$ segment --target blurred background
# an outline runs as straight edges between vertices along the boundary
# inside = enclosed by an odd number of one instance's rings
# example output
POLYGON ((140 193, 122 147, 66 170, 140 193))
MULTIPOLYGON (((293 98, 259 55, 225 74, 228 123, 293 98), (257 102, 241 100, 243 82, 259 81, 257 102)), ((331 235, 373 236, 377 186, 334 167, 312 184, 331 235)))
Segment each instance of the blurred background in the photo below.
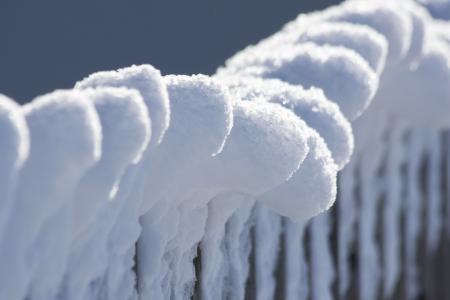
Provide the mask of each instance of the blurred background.
POLYGON ((78 0, 74 1, 46 0, 33 1, 23 0, 0 0, 0 93, 5 94, 22 103, 29 101, 36 96, 60 88, 71 88, 75 82, 95 71, 116 69, 134 64, 149 63, 160 69, 163 74, 191 74, 198 73, 211 74, 229 57, 241 49, 277 31, 287 22, 295 18, 299 13, 322 9, 342 1, 338 0, 78 0))

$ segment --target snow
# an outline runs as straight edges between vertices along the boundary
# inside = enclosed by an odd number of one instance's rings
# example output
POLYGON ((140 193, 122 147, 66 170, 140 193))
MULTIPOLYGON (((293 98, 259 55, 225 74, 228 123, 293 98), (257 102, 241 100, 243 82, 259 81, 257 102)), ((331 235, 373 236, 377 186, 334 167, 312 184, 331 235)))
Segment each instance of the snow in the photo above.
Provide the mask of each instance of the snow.
POLYGON ((434 17, 439 19, 450 20, 450 1, 446 0, 418 0, 416 1, 420 3, 425 6, 424 7, 428 9, 429 11, 433 16, 434 17))
MULTIPOLYGON (((147 212, 142 218, 143 229, 139 243, 139 260, 143 262, 139 267, 139 288, 142 295, 152 295, 159 298, 165 292, 160 290, 166 273, 162 270, 170 266, 175 270, 185 266, 188 253, 201 237, 206 219, 206 205, 209 197, 195 199, 196 193, 211 186, 204 180, 208 167, 202 165, 218 155, 224 147, 224 142, 230 133, 233 120, 232 108, 230 98, 226 91, 211 79, 202 75, 197 76, 171 76, 165 78, 170 98, 172 114, 171 123, 164 140, 153 155, 152 168, 149 172, 149 180, 146 194, 153 198, 143 203, 142 211, 147 212), (197 217, 198 224, 193 222, 184 224, 183 219, 197 212, 196 207, 201 211, 197 217), (175 223, 180 226, 180 231, 174 227, 175 223), (159 228, 156 233, 153 228, 159 228), (198 171, 193 173, 194 168, 198 171)), ((179 287, 180 294, 174 297, 183 297, 185 287, 191 285, 192 272, 182 273, 181 269, 176 275, 180 278, 171 278, 169 284, 179 287)), ((187 269, 191 270, 188 262, 187 269)))
POLYGON ((310 151, 300 169, 294 174, 292 178, 276 188, 260 196, 261 201, 281 215, 297 221, 306 221, 311 218, 328 209, 332 206, 336 197, 336 181, 337 167, 332 160, 331 155, 324 141, 315 131, 311 130, 308 144, 310 151))
POLYGON ((167 89, 160 72, 150 65, 141 66, 133 66, 115 71, 105 71, 92 74, 75 85, 77 89, 101 87, 124 87, 137 90, 142 97, 147 108, 151 123, 151 130, 152 136, 148 146, 143 153, 140 163, 128 169, 118 187, 117 196, 117 202, 123 202, 127 203, 120 212, 108 238, 108 243, 110 251, 110 260, 106 277, 109 295, 113 295, 119 299, 127 298, 136 293, 134 287, 135 275, 132 269, 134 262, 135 244, 141 233, 141 226, 138 219, 143 213, 140 208, 144 202, 144 188, 148 179, 150 168, 155 150, 162 141, 170 121, 170 107, 167 89))
POLYGON ((152 144, 156 144, 161 142, 170 122, 170 106, 167 91, 161 78, 160 71, 149 65, 134 65, 129 67, 116 70, 117 71, 105 71, 94 73, 85 78, 81 81, 76 83, 75 88, 81 89, 105 86, 114 87, 123 87, 138 90, 144 100, 146 105, 149 109, 149 114, 152 121, 152 144))
MULTIPOLYGON (((260 195, 267 191, 275 188, 290 178, 304 160, 309 149, 306 143, 307 139, 307 127, 293 113, 277 104, 243 101, 234 103, 234 117, 235 123, 223 151, 211 162, 220 163, 222 170, 227 170, 228 174, 221 174, 221 185, 228 186, 246 197, 238 196, 231 196, 214 199, 210 204, 210 212, 213 216, 220 214, 223 218, 221 223, 218 215, 215 219, 216 225, 209 222, 206 231, 206 239, 202 241, 202 250, 209 249, 215 245, 208 236, 210 231, 221 230, 225 227, 225 221, 231 217, 236 231, 236 235, 246 234, 246 224, 239 223, 246 219, 240 219, 241 214, 236 212, 234 216, 230 214, 242 205, 246 206, 245 202, 254 203, 251 199, 264 200, 260 195), (273 176, 268 176, 271 171, 273 176), (249 186, 254 189, 249 191, 249 186)), ((243 264, 248 256, 247 247, 242 250, 242 242, 235 244, 240 241, 238 235, 238 240, 229 245, 229 250, 239 253, 237 257, 228 256, 236 262, 231 264, 229 277, 222 273, 226 265, 218 269, 221 265, 219 247, 216 242, 216 256, 214 251, 208 255, 206 251, 202 256, 202 262, 205 266, 205 281, 202 281, 202 295, 207 299, 215 299, 220 292, 210 288, 220 286, 225 278, 232 280, 231 285, 242 289, 243 281, 238 282, 240 274, 235 280, 233 272, 238 268, 244 268, 243 264), (214 273, 208 270, 216 267, 216 273, 219 278, 216 282, 210 280, 214 273)), ((260 224, 259 218, 265 219, 266 215, 271 216, 275 223, 273 231, 267 232, 263 228, 259 227, 263 232, 256 230, 256 237, 257 243, 268 243, 276 246, 267 239, 276 238, 276 223, 279 217, 260 205, 261 216, 257 217, 257 224, 260 224)), ((264 276, 258 279, 257 286, 264 290, 258 292, 261 296, 268 295, 265 289, 274 290, 269 285, 273 280, 264 276)), ((276 256, 276 252, 269 250, 269 255, 276 256)), ((248 207, 243 214, 249 216, 248 207)), ((266 260, 266 254, 262 254, 261 259, 266 260)), ((213 163, 213 169, 217 169, 217 165, 213 163)), ((224 238, 217 234, 215 238, 224 238)), ((262 267, 261 262, 256 265, 262 267)))
POLYGON ((0 164, 0 239, 5 228, 5 224, 11 213, 17 180, 18 173, 28 156, 29 150, 29 134, 24 115, 21 110, 20 106, 6 96, 0 95, 0 149, 1 149, 0 164))
POLYGON ((404 57, 410 46, 411 40, 412 22, 405 10, 402 10, 399 3, 387 3, 383 1, 361 1, 356 0, 346 2, 341 6, 323 12, 323 19, 333 21, 346 22, 367 25, 373 28, 381 34, 385 36, 388 42, 388 61, 396 61, 404 57))
MULTIPOLYGON (((257 299, 273 299, 282 290, 287 299, 333 299, 335 291, 344 299, 353 280, 360 299, 392 298, 403 273, 406 298, 416 298, 420 293, 418 241, 424 231, 426 255, 436 252, 442 228, 449 222, 442 217, 442 132, 450 127, 450 45, 445 21, 436 22, 423 6, 408 0, 389 3, 375 0, 351 0, 323 11, 302 15, 270 37, 234 55, 213 75, 163 75, 150 64, 94 73, 75 84, 74 89, 58 91, 39 97, 22 107, 3 95, 0 101, 0 298, 16 300, 76 299, 184 299, 198 296, 204 299, 245 299, 248 278, 251 274, 257 299), (357 246, 357 273, 350 269, 351 246, 357 246), (337 252, 334 260, 330 233, 336 225, 337 252), (339 192, 335 225, 330 210, 339 192), (418 184, 426 165, 425 190, 418 184), (284 283, 279 281, 278 272, 283 272, 284 283)), ((436 4, 422 3, 434 16, 436 4)))
POLYGON ((355 163, 353 160, 340 172, 339 181, 339 198, 337 201, 337 212, 339 220, 339 225, 337 229, 337 275, 339 279, 338 286, 338 295, 343 298, 346 297, 346 293, 350 286, 352 271, 348 263, 350 256, 352 243, 355 241, 355 236, 356 234, 354 228, 357 217, 357 209, 355 193, 356 181, 357 180, 355 172, 355 163))
POLYGON ((310 266, 311 270, 311 298, 315 300, 324 300, 333 299, 332 290, 332 286, 335 274, 333 264, 330 248, 329 237, 330 230, 329 217, 329 213, 327 212, 318 216, 311 221, 311 242, 310 246, 311 260, 310 266))
POLYGON ((378 82, 377 76, 362 57, 352 50, 341 47, 329 46, 319 46, 312 43, 306 43, 302 45, 281 47, 276 51, 258 52, 258 55, 246 57, 240 61, 230 61, 226 69, 220 69, 218 75, 240 75, 279 79, 295 85, 300 85, 306 88, 317 87, 323 89, 325 96, 332 101, 336 102, 346 117, 352 120, 358 117, 369 104, 376 90, 378 82))
POLYGON ((256 292, 256 299, 268 300, 274 298, 276 285, 275 270, 279 251, 281 228, 281 218, 272 211, 261 205, 257 205, 255 208, 255 254, 256 292))
POLYGON ((426 147, 428 154, 428 166, 426 182, 427 187, 426 192, 427 205, 425 221, 426 219, 426 237, 427 251, 430 256, 436 251, 439 245, 439 240, 443 223, 442 206, 441 201, 442 197, 441 190, 442 175, 440 171, 442 160, 442 149, 441 145, 440 134, 435 132, 427 132, 425 136, 426 147))
POLYGON ((308 130, 304 123, 294 113, 278 104, 272 103, 264 103, 249 101, 240 101, 233 104, 234 125, 227 140, 222 152, 210 161, 210 170, 207 175, 213 186, 235 187, 236 191, 245 194, 256 196, 260 195, 271 189, 276 187, 291 177, 301 165, 309 150, 307 143, 308 130), (214 172, 219 168, 222 172, 214 172))
POLYGON ((91 284, 103 276, 108 265, 107 244, 108 235, 112 228, 123 205, 115 192, 119 182, 129 166, 138 162, 150 139, 150 122, 147 109, 140 94, 136 91, 123 88, 99 88, 84 91, 87 97, 94 105, 99 116, 103 134, 102 145, 103 152, 98 162, 90 168, 80 181, 75 192, 76 203, 73 208, 74 228, 70 256, 66 273, 67 299, 83 299, 87 297, 94 299, 99 286, 94 291, 89 290, 91 284))
POLYGON ((50 271, 60 270, 66 254, 70 247, 69 239, 72 219, 70 217, 62 218, 67 212, 68 205, 73 203, 73 192, 78 181, 90 166, 99 158, 101 151, 100 143, 101 129, 94 107, 83 97, 83 93, 76 91, 58 91, 38 98, 23 107, 30 134, 30 154, 19 176, 17 191, 14 202, 14 217, 9 218, 8 227, 11 229, 5 232, 5 239, 10 243, 4 243, 1 249, 2 266, 1 275, 1 297, 7 299, 19 299, 27 296, 28 286, 37 282, 32 279, 39 278, 42 289, 32 297, 38 298, 55 296, 52 283, 58 280, 59 273, 50 271), (42 236, 48 228, 52 228, 52 234, 42 236), (56 227, 50 227, 55 219, 59 220, 56 227), (45 176, 41 176, 42 170, 45 170, 45 176), (40 273, 42 267, 46 272, 40 273))
POLYGON ((252 247, 251 246, 251 229, 254 224, 254 220, 251 216, 253 209, 254 201, 244 201, 239 208, 235 211, 226 224, 225 229, 226 234, 224 238, 226 261, 228 264, 228 273, 225 279, 228 283, 227 285, 228 289, 227 295, 232 299, 245 299, 246 284, 249 273, 249 258, 252 247))
POLYGON ((358 25, 350 23, 340 22, 324 22, 307 30, 303 33, 299 35, 297 42, 302 43, 312 42, 318 45, 322 45, 341 46, 353 50, 362 56, 376 73, 379 74, 383 71, 385 65, 388 45, 385 37, 370 27, 365 25, 358 25))
MULTIPOLYGON (((383 292, 386 297, 392 294, 399 275, 400 262, 400 249, 397 242, 400 238, 400 226, 399 222, 401 194, 399 183, 400 170, 406 157, 398 150, 405 134, 410 128, 428 128, 432 130, 439 130, 447 128, 445 113, 449 98, 446 85, 437 85, 436 82, 444 82, 448 81, 447 61, 444 47, 435 46, 436 40, 429 36, 425 25, 430 22, 427 14, 415 5, 406 1, 402 3, 404 10, 412 19, 411 42, 401 61, 389 64, 380 79, 380 86, 374 99, 373 104, 364 115, 353 123, 357 156, 365 153, 380 143, 384 142, 387 135, 390 140, 387 144, 387 167, 385 175, 386 198, 384 206, 383 218, 385 226, 383 248, 384 263, 383 292), (433 77, 433 83, 428 83, 429 78, 433 77), (429 102, 423 101, 430 98, 429 102)), ((373 208, 366 208, 364 203, 369 204, 373 200, 368 200, 363 203, 363 210, 361 219, 367 231, 362 235, 366 238, 375 234, 373 226, 368 221, 375 212, 373 208)), ((370 292, 370 286, 377 285, 376 267, 362 267, 361 275, 371 279, 362 279, 370 285, 365 291, 370 292)), ((361 243, 362 251, 370 254, 371 259, 376 256, 373 251, 377 251, 375 247, 370 248, 366 241, 361 243)), ((379 182, 375 191, 376 195, 370 196, 377 201, 383 182, 379 182)), ((342 247, 351 242, 349 237, 343 238, 342 247)), ((346 219, 347 212, 342 211, 342 219, 346 219)), ((348 274, 345 267, 340 267, 343 273, 348 274)), ((379 31, 388 37, 387 32, 379 31)), ((368 297, 374 293, 363 296, 368 297)), ((342 293, 347 288, 343 287, 342 293)), ((373 156, 367 159, 373 160, 373 156)), ((378 264, 374 261, 372 265, 378 264)))
POLYGON ((285 231, 286 251, 285 255, 286 273, 286 279, 285 287, 286 299, 291 300, 306 300, 309 293, 308 271, 308 267, 306 262, 304 244, 303 242, 305 230, 305 224, 301 222, 294 222, 287 220, 285 224, 285 231))
POLYGON ((350 159, 353 151, 353 138, 351 126, 336 104, 328 100, 324 95, 322 90, 317 88, 304 89, 300 86, 294 86, 276 79, 263 79, 238 77, 240 78, 224 78, 223 81, 229 88, 243 100, 257 100, 278 103, 291 110, 310 127, 315 129, 325 141, 332 154, 334 160, 339 168, 343 168, 350 159))
MULTIPOLYGON (((208 206, 208 215, 205 229, 205 233, 201 241, 201 260, 202 270, 200 279, 202 295, 203 299, 222 299, 227 298, 227 293, 228 287, 226 281, 233 278, 231 275, 228 279, 230 266, 227 261, 225 239, 226 224, 233 214, 244 202, 253 203, 241 195, 233 195, 220 195, 211 200, 208 206)), ((239 242, 239 237, 234 237, 237 239, 232 242, 239 242)), ((240 255, 239 252, 234 255, 240 255)))
POLYGON ((407 209, 405 211, 405 265, 404 269, 405 275, 405 294, 408 299, 417 298, 420 292, 419 275, 419 268, 416 261, 418 257, 418 251, 417 247, 419 240, 419 236, 422 224, 421 213, 422 208, 421 201, 423 196, 417 183, 420 179, 418 170, 421 168, 421 164, 424 153, 424 141, 419 131, 414 129, 411 133, 407 143, 408 148, 407 173, 406 177, 407 183, 406 197, 408 201, 407 209))
POLYGON ((450 44, 450 22, 448 21, 443 21, 433 20, 432 25, 427 27, 430 27, 431 34, 435 35, 438 38, 449 44, 450 44))
POLYGON ((385 297, 389 297, 393 295, 397 281, 401 273, 401 225, 400 220, 402 212, 403 182, 402 175, 402 170, 405 163, 405 154, 406 149, 403 143, 403 137, 405 129, 401 127, 394 127, 388 135, 387 140, 388 147, 386 155, 386 169, 385 174, 386 188, 384 204, 382 215, 383 229, 382 233, 383 237, 383 246, 381 251, 384 261, 383 265, 386 271, 383 277, 383 293, 385 297))

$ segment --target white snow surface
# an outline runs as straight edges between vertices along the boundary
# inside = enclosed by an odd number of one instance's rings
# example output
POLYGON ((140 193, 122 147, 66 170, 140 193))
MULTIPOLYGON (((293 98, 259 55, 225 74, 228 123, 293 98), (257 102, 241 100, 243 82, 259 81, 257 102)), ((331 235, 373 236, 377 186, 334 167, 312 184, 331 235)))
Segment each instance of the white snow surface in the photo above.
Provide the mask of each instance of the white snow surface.
POLYGON ((278 103, 291 110, 310 127, 315 129, 325 141, 332 154, 335 163, 342 169, 349 160, 352 154, 354 144, 351 126, 336 104, 328 100, 320 89, 316 88, 305 89, 300 86, 294 86, 276 79, 261 79, 253 77, 240 77, 236 78, 224 78, 223 80, 230 89, 234 93, 243 100, 255 101, 264 101, 278 103))
POLYGON ((228 61, 226 68, 219 69, 218 75, 250 76, 279 79, 294 85, 300 85, 305 88, 316 87, 321 88, 328 99, 337 103, 345 116, 351 120, 355 119, 366 109, 375 93, 378 83, 378 78, 375 73, 364 59, 354 51, 346 48, 326 45, 320 46, 309 42, 300 45, 288 46, 281 46, 276 51, 270 50, 258 52, 248 56, 228 61))
POLYGON ((15 300, 72 300, 188 299, 195 294, 203 299, 244 299, 250 291, 259 299, 274 299, 282 289, 286 299, 333 299, 335 282, 339 296, 345 299, 351 282, 356 282, 360 299, 391 298, 402 275, 407 299, 417 297, 421 291, 418 243, 422 231, 426 233, 426 253, 432 256, 439 242, 439 233, 449 221, 443 219, 441 181, 442 146, 441 133, 450 128, 450 39, 448 22, 434 17, 446 18, 447 1, 412 1, 350 0, 322 11, 301 15, 273 35, 231 57, 214 75, 163 75, 151 64, 94 73, 76 83, 74 89, 57 91, 38 97, 24 107, 0 94, 0 298, 15 300), (357 247, 358 271, 352 274, 349 261, 352 245, 357 247), (333 261, 331 237, 332 230, 337 236, 337 261, 333 261), (427 171, 425 192, 419 183, 424 164, 427 171), (329 211, 339 192, 338 211, 329 211), (284 282, 280 283, 279 272, 283 272, 284 282), (310 244, 303 242, 307 232, 310 244), (403 214, 404 231, 399 220, 403 214))
POLYGON ((29 150, 29 134, 24 115, 19 105, 5 96, 0 95, 0 147, 1 151, 0 162, 0 240, 3 231, 7 229, 4 227, 7 220, 12 209, 17 180, 18 173, 28 156, 29 150))

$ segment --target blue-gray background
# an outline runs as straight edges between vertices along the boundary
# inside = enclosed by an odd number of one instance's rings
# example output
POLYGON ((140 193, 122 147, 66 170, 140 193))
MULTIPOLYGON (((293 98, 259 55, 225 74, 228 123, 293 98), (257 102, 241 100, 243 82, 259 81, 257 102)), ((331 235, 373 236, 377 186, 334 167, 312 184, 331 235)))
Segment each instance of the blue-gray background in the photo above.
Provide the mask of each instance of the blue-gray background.
POLYGON ((340 0, 72 0, 0 0, 0 92, 9 96, 20 102, 27 102, 37 95, 61 88, 70 88, 78 80, 93 72, 101 70, 110 70, 134 64, 149 63, 160 69, 163 74, 186 74, 201 73, 210 74, 229 57, 239 50, 250 44, 254 43, 280 29, 282 25, 296 17, 299 13, 322 9, 330 5, 340 2, 340 0))

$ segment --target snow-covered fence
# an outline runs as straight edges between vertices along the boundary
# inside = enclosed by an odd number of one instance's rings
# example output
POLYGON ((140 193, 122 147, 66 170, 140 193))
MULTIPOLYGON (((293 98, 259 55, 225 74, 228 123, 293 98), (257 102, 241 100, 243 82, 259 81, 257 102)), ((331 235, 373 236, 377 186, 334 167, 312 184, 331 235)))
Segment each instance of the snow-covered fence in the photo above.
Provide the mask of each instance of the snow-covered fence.
POLYGON ((6 97, 0 96, 0 299, 187 299, 191 297, 205 299, 417 299, 422 293, 432 300, 450 297, 444 281, 449 279, 450 223, 450 138, 446 132, 450 126, 450 34, 448 22, 434 20, 422 6, 406 0, 391 4, 373 0, 353 0, 317 13, 301 15, 274 35, 236 54, 213 76, 162 75, 150 65, 128 67, 116 71, 95 73, 77 83, 72 90, 57 91, 37 98, 22 107, 6 97))

